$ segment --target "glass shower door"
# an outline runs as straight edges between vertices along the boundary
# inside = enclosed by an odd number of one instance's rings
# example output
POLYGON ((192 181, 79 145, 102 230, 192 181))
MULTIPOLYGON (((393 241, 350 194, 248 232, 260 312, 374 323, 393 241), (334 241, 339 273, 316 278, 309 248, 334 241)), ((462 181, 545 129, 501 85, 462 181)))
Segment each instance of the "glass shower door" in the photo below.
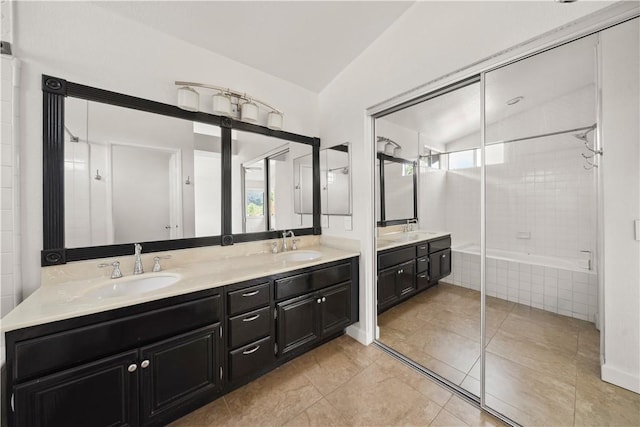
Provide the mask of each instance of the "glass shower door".
POLYGON ((574 425, 574 413, 582 377, 599 376, 599 333, 595 326, 598 294, 596 267, 594 261, 596 250, 596 174, 599 155, 596 149, 596 36, 591 36, 550 50, 495 70, 485 74, 485 208, 486 222, 485 291, 486 346, 485 351, 485 405, 525 425, 574 425))

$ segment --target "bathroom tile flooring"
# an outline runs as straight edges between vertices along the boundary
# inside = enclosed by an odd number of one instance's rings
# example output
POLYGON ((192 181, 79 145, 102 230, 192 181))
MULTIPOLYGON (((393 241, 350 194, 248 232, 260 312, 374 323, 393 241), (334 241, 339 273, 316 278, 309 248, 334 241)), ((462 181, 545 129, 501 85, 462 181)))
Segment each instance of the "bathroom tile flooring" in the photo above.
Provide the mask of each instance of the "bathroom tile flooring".
MULTIPOLYGON (((488 405, 524 425, 557 426, 640 426, 640 395, 599 380, 599 333, 592 323, 559 315, 499 299, 487 297, 486 317, 487 341, 486 391, 488 405)), ((379 315, 380 341, 453 382, 478 395, 480 386, 480 292, 444 283, 436 286, 379 315)))
POLYGON ((225 426, 394 426, 402 425, 425 426, 492 426, 503 425, 497 420, 464 401, 429 379, 411 369, 374 346, 364 346, 347 336, 342 336, 284 365, 262 377, 232 392, 172 423, 170 427, 225 426))

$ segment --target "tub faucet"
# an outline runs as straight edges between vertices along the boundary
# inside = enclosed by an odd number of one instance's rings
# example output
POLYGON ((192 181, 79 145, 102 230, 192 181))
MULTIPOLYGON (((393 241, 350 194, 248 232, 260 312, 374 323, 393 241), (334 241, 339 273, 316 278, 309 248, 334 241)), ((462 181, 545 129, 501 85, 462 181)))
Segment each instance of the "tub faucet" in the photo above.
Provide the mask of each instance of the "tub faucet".
POLYGON ((133 274, 135 275, 139 275, 144 273, 144 271, 141 259, 142 246, 139 244, 135 244, 134 249, 135 247, 135 256, 134 269, 133 274))
POLYGON ((294 233, 291 229, 290 231, 284 231, 282 234, 283 243, 282 244, 282 251, 285 252, 288 250, 287 239, 286 239, 288 235, 292 240, 295 236, 294 233))

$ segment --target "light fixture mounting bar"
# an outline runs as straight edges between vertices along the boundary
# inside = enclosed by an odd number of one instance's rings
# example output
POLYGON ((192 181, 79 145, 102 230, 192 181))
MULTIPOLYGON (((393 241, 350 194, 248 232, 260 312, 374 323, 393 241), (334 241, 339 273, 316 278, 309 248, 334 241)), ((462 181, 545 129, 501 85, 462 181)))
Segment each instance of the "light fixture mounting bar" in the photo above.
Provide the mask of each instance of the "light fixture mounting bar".
POLYGON ((258 103, 270 109, 279 114, 283 115, 284 113, 280 110, 267 103, 249 95, 243 92, 239 92, 228 88, 207 84, 202 83, 179 81, 175 81, 175 85, 178 86, 197 87, 210 89, 219 91, 237 98, 245 99, 253 101, 258 103))

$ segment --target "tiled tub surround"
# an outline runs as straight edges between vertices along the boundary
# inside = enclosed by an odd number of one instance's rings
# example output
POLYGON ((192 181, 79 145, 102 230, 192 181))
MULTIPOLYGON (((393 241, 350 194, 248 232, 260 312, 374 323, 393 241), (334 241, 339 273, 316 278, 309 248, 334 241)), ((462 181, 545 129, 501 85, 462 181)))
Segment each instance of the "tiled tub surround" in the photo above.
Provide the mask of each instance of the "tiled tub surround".
POLYGON ((42 286, 2 319, 2 332, 40 324, 114 309, 239 282, 356 256, 360 253, 352 249, 353 243, 347 239, 332 238, 324 240, 319 236, 301 236, 298 249, 317 250, 323 255, 316 260, 302 262, 284 261, 280 255, 271 253, 271 244, 274 240, 238 244, 224 247, 215 246, 158 253, 142 254, 145 273, 140 278, 166 273, 180 275, 180 280, 171 286, 148 293, 100 299, 86 295, 91 290, 110 282, 123 279, 110 279, 112 267, 98 268, 98 264, 118 260, 125 279, 132 275, 134 260, 133 256, 75 262, 63 265, 42 268, 42 286), (161 259, 162 273, 152 273, 153 259, 157 255, 171 255, 170 259, 161 259))
MULTIPOLYGON (((488 296, 495 297, 524 305, 583 320, 594 322, 598 304, 597 273, 581 267, 587 265, 585 260, 550 257, 488 249, 486 269, 486 292, 488 296)), ((443 280, 473 290, 480 290, 480 247, 467 245, 452 249, 452 274, 443 280)))

